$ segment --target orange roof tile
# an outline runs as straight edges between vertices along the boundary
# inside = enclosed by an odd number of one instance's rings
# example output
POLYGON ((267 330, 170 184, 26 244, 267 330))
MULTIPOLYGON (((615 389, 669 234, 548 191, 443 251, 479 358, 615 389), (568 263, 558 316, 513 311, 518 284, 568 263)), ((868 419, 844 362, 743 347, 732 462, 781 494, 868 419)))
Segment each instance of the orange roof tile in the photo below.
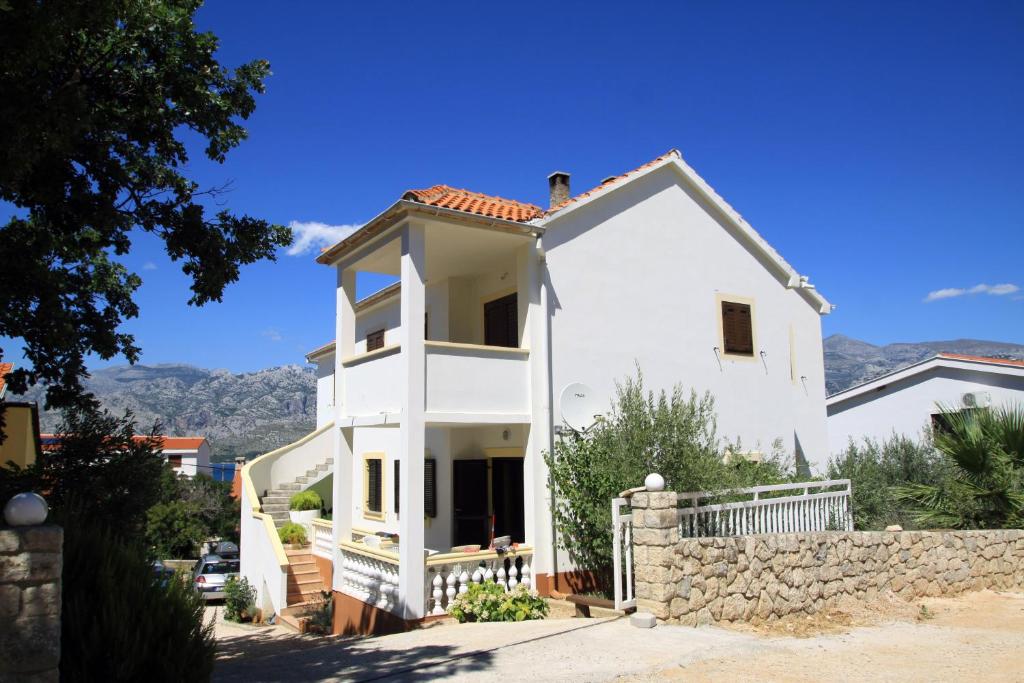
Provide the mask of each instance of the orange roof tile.
POLYGON ((443 185, 436 185, 429 188, 418 190, 409 190, 401 198, 441 208, 446 208, 489 217, 520 222, 525 222, 541 216, 544 212, 541 208, 535 205, 443 185))
POLYGON ((0 395, 3 395, 6 385, 6 381, 5 376, 11 372, 14 367, 14 363, 0 363, 0 395))
MULTIPOLYGON (((161 442, 161 448, 164 450, 198 450, 202 444, 206 441, 205 437, 180 437, 156 436, 161 442)), ((55 450, 60 444, 60 435, 45 433, 39 435, 42 442, 43 450, 55 450)), ((137 435, 132 438, 138 442, 149 438, 143 435, 137 435)))
POLYGON ((582 193, 576 195, 551 208, 544 215, 550 215, 572 204, 580 201, 600 191, 624 180, 671 157, 681 158, 680 151, 673 149, 634 169, 617 176, 606 179, 602 184, 582 193))
POLYGON ((949 359, 982 362, 993 364, 1020 367, 1024 367, 1024 360, 1019 360, 1000 358, 976 356, 970 355, 950 353, 938 353, 938 357, 949 359))

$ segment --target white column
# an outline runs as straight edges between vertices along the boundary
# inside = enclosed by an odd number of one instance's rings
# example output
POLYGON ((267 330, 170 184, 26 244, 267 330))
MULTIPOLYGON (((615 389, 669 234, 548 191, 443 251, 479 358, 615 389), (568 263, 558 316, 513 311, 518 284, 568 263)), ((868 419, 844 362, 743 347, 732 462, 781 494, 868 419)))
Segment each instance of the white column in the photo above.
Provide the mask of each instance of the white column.
POLYGON ((342 575, 338 545, 341 540, 350 540, 353 507, 351 479, 353 475, 353 430, 348 424, 345 397, 345 372, 342 361, 354 354, 355 336, 355 286, 356 274, 354 269, 339 267, 336 308, 335 365, 334 436, 333 491, 332 539, 334 552, 333 589, 339 590, 342 575))
POLYGON ((536 243, 532 241, 517 251, 517 266, 519 317, 523 321, 521 346, 530 349, 529 372, 531 411, 531 422, 524 455, 524 514, 525 544, 536 547, 538 540, 538 530, 537 499, 544 500, 543 492, 546 487, 542 478, 544 444, 541 439, 544 432, 539 425, 545 421, 544 408, 546 402, 541 393, 545 384, 542 380, 543 360, 540 356, 543 345, 538 343, 538 339, 543 333, 540 323, 540 279, 539 256, 536 243))
POLYGON ((548 469, 543 459, 543 452, 553 450, 552 431, 553 418, 551 406, 552 395, 551 358, 549 345, 550 329, 549 295, 547 282, 548 274, 542 238, 538 238, 534 249, 535 285, 535 302, 531 295, 530 331, 531 401, 532 417, 528 453, 533 453, 535 458, 531 471, 533 479, 530 489, 533 495, 532 506, 535 517, 534 557, 531 561, 532 574, 553 574, 557 572, 557 551, 552 527, 551 500, 548 469))
POLYGON ((403 229, 402 237, 400 310, 401 324, 399 336, 404 377, 400 424, 400 493, 399 552, 400 562, 398 598, 406 619, 418 619, 425 615, 424 510, 425 387, 424 313, 425 309, 425 230, 423 224, 411 223, 403 229))

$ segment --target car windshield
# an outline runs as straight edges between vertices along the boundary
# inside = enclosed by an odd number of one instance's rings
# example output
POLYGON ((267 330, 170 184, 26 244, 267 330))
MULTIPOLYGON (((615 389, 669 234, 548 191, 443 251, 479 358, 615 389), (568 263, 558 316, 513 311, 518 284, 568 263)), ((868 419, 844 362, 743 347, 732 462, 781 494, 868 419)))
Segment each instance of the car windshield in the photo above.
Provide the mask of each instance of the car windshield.
POLYGON ((237 573, 239 570, 239 561, 220 561, 222 562, 209 563, 205 564, 202 570, 202 574, 218 574, 237 573))

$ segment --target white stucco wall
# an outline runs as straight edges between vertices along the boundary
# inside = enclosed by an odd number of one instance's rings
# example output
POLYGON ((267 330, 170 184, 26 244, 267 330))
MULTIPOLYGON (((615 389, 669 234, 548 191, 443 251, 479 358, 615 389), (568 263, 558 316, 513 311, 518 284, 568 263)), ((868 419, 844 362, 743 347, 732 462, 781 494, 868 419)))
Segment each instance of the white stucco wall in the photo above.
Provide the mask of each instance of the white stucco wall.
POLYGON ((920 438, 931 423, 931 415, 940 411, 938 405, 959 407, 964 393, 979 391, 989 392, 994 406, 1009 402, 1024 402, 1024 369, 991 371, 965 364, 949 364, 961 366, 937 365, 912 375, 877 387, 866 393, 841 400, 841 394, 831 401, 828 410, 829 451, 834 455, 846 448, 850 440, 860 441, 865 437, 881 442, 895 433, 913 438, 920 438))
POLYGON ((334 377, 335 357, 333 352, 319 357, 316 361, 316 374, 317 378, 316 389, 317 393, 316 402, 316 425, 318 429, 334 419, 334 412, 335 392, 334 377))
POLYGON ((799 445, 813 470, 820 471, 827 461, 824 377, 819 311, 796 291, 792 290, 732 234, 729 225, 685 186, 672 169, 665 167, 550 223, 544 238, 550 284, 552 387, 555 421, 560 422, 559 393, 571 381, 588 384, 607 406, 615 394, 615 381, 634 375, 638 363, 650 390, 670 389, 676 382, 700 392, 709 391, 716 397, 719 437, 732 442, 740 440, 743 448, 768 451, 776 438, 791 455, 799 445), (753 300, 755 355, 750 360, 716 356, 714 349, 721 346, 719 294, 753 300), (795 378, 791 374, 790 328, 794 342, 795 378))

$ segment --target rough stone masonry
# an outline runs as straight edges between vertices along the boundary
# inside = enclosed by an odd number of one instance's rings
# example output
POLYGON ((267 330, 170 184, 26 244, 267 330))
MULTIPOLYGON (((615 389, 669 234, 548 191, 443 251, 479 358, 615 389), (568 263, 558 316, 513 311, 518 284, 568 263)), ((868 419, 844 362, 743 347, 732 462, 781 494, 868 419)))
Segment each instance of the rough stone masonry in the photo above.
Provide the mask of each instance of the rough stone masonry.
POLYGON ((815 532, 735 537, 681 538, 678 526, 677 498, 674 492, 638 493, 632 497, 634 567, 638 610, 650 612, 660 620, 696 625, 720 621, 766 621, 797 613, 810 614, 835 605, 842 597, 870 600, 887 591, 907 599, 985 589, 1018 589, 1024 587, 1024 530, 868 532, 815 532))
POLYGON ((14 528, 0 528, 0 681, 57 681, 60 655, 61 613, 61 585, 63 530, 58 526, 46 525, 14 528))

